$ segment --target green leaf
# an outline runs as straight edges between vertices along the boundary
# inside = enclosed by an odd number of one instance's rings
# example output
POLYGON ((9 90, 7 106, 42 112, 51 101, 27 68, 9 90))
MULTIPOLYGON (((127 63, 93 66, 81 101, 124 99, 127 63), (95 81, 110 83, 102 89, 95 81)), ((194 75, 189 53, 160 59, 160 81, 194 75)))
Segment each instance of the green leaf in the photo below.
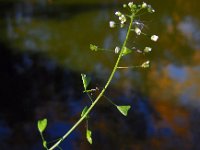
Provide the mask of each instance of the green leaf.
POLYGON ((85 106, 81 114, 81 116, 82 118, 84 114, 85 114, 88 109, 88 108, 89 107, 85 106))
POLYGON ((90 78, 85 75, 87 74, 81 74, 84 88, 84 90, 87 90, 87 86, 88 86, 91 80, 90 78))
POLYGON ((132 106, 126 105, 124 106, 117 106, 117 109, 125 116, 127 116, 128 112, 131 107, 132 106))
POLYGON ((92 133, 88 128, 86 131, 86 136, 87 140, 91 145, 92 143, 92 139, 91 135, 92 137, 92 133))
POLYGON ((41 134, 45 129, 47 125, 47 119, 45 118, 41 120, 38 120, 38 129, 41 134))
POLYGON ((98 51, 98 46, 91 44, 90 45, 90 49, 93 51, 98 51))
POLYGON ((122 54, 124 56, 132 52, 132 50, 126 47, 125 47, 121 50, 123 51, 122 54))

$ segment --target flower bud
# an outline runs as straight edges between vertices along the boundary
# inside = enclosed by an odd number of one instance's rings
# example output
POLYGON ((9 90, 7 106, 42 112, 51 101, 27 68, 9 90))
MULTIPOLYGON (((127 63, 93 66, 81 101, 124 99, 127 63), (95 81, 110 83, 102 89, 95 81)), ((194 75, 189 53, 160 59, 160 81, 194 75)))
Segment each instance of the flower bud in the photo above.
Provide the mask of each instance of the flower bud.
POLYGON ((128 6, 125 4, 123 4, 123 7, 126 8, 128 6))
POLYGON ((117 11, 116 13, 115 11, 115 15, 120 16, 122 15, 121 12, 117 11))
POLYGON ((143 68, 148 68, 150 65, 150 61, 148 61, 144 62, 141 66, 143 68))
POLYGON ((151 51, 153 49, 150 47, 145 47, 144 52, 147 53, 151 51))
POLYGON ((147 6, 147 5, 144 1, 142 4, 142 8, 146 8, 147 6))
POLYGON ((149 13, 154 13, 155 11, 152 7, 151 5, 147 5, 148 9, 147 9, 149 13))
POLYGON ((125 15, 122 14, 119 18, 119 19, 121 22, 121 24, 124 24, 126 22, 126 18, 125 15))
POLYGON ((110 28, 114 28, 116 25, 117 24, 113 21, 110 21, 109 24, 110 28))
POLYGON ((119 53, 120 49, 118 46, 115 48, 115 52, 116 54, 119 53))
POLYGON ((141 34, 141 30, 137 27, 135 28, 135 32, 138 36, 139 35, 141 34))

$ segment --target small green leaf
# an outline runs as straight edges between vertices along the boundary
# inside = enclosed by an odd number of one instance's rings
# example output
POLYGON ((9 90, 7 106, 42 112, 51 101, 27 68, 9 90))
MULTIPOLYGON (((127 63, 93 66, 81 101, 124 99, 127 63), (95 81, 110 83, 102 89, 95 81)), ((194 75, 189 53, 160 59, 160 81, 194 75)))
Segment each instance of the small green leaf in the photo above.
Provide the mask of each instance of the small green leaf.
POLYGON ((132 106, 127 105, 125 106, 117 106, 117 109, 125 116, 127 116, 128 112, 131 107, 132 106))
POLYGON ((88 128, 86 131, 86 136, 87 140, 91 145, 92 143, 92 139, 91 135, 92 137, 92 133, 88 128))
POLYGON ((85 75, 87 74, 81 74, 84 88, 84 90, 87 90, 87 86, 89 85, 91 79, 90 78, 85 75))
POLYGON ((91 44, 90 45, 90 49, 93 51, 98 51, 98 46, 91 44))
POLYGON ((85 114, 88 109, 88 108, 89 107, 85 106, 81 114, 81 116, 82 118, 84 114, 85 114))
POLYGON ((121 50, 123 51, 122 54, 124 56, 132 52, 132 50, 126 47, 125 47, 121 50))
POLYGON ((38 129, 41 134, 46 128, 47 124, 47 119, 45 118, 41 120, 38 120, 38 129))

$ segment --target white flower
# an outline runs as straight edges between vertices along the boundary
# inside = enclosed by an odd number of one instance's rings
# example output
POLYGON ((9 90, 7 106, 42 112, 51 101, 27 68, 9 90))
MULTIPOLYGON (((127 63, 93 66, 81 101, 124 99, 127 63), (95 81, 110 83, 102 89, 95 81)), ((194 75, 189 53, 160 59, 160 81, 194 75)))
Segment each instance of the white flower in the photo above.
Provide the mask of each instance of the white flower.
POLYGON ((135 28, 135 32, 138 36, 139 35, 141 34, 141 30, 137 27, 135 28))
POLYGON ((128 5, 130 8, 133 6, 133 2, 129 2, 128 5))
POLYGON ((145 47, 144 52, 147 53, 151 51, 153 49, 150 47, 145 47))
POLYGON ((114 13, 116 14, 114 15, 121 16, 121 12, 118 11, 114 13))
POLYGON ((141 67, 146 68, 148 68, 150 64, 150 61, 148 61, 144 62, 141 66, 141 67))
POLYGON ((114 21, 110 21, 109 24, 110 28, 114 28, 116 24, 114 21))
POLYGON ((159 37, 156 35, 152 35, 151 38, 152 41, 156 42, 157 41, 159 37))
POLYGON ((120 49, 118 46, 115 48, 115 52, 116 54, 119 53, 120 49))
POLYGON ((148 5, 144 2, 143 1, 142 8, 146 8, 147 6, 148 5))

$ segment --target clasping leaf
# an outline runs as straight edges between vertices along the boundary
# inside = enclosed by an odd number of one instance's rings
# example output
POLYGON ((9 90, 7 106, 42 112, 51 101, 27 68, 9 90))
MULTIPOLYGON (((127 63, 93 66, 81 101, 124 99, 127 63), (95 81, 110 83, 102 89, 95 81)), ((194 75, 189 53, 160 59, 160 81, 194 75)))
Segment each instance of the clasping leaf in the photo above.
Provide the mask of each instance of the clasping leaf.
POLYGON ((124 56, 132 52, 132 50, 126 47, 125 47, 121 50, 123 51, 122 54, 124 56))
POLYGON ((88 108, 89 107, 85 106, 81 114, 81 117, 83 117, 86 112, 87 112, 88 108))
POLYGON ((91 79, 90 78, 85 75, 87 74, 81 74, 84 88, 84 90, 87 90, 87 88, 89 84, 91 79))
POLYGON ((124 106, 117 106, 117 109, 125 116, 127 116, 128 112, 131 107, 132 106, 126 105, 124 106))
POLYGON ((92 139, 91 135, 92 137, 92 133, 88 128, 86 131, 86 136, 87 140, 91 145, 92 143, 92 139))
POLYGON ((98 51, 98 46, 91 44, 90 45, 90 49, 93 51, 98 51))

